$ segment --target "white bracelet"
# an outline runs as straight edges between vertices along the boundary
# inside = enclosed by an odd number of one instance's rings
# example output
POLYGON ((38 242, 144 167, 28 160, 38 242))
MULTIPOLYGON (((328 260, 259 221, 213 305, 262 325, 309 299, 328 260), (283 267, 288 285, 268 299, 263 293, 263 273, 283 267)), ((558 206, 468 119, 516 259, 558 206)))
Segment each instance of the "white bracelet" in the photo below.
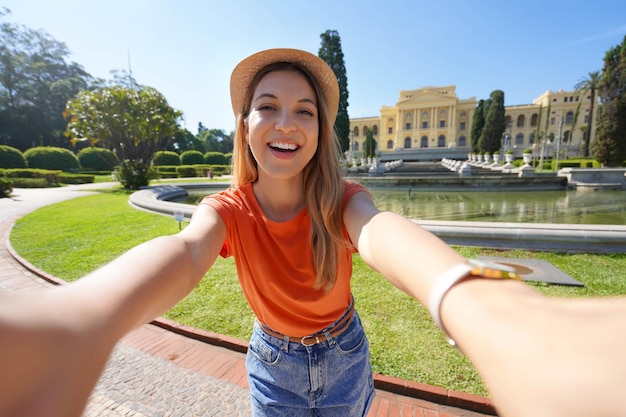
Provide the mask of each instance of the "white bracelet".
POLYGON ((474 267, 467 263, 463 263, 454 266, 438 279, 435 282, 429 298, 429 311, 434 322, 445 334, 448 341, 453 347, 457 343, 449 336, 444 327, 440 315, 440 310, 443 298, 452 287, 471 273, 474 267))

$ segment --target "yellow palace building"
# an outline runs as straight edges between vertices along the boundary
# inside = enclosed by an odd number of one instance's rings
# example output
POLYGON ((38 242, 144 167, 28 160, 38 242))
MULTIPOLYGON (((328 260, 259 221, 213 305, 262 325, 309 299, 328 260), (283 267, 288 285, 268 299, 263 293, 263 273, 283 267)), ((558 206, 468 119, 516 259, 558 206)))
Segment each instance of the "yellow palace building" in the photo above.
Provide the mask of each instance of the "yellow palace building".
MULTIPOLYGON (((350 148, 354 156, 361 155, 366 137, 366 131, 370 128, 376 143, 376 148, 382 160, 402 159, 407 160, 436 160, 446 157, 457 158, 466 157, 471 150, 471 131, 473 117, 478 101, 475 97, 461 99, 456 94, 456 85, 440 87, 424 87, 419 89, 400 91, 399 98, 394 106, 382 106, 379 116, 350 119, 350 148)), ((546 141, 544 145, 544 155, 549 156, 553 155, 558 145, 562 155, 582 155, 583 129, 589 122, 590 95, 574 91, 552 91, 548 90, 528 104, 505 106, 506 129, 502 139, 502 152, 511 149, 520 157, 524 149, 530 148, 539 153, 541 143, 536 133, 543 137, 547 127, 546 141), (579 116, 574 125, 574 116, 580 103, 579 116), (546 122, 546 114, 550 112, 546 122)), ((591 138, 595 137, 595 121, 591 133, 591 138)))

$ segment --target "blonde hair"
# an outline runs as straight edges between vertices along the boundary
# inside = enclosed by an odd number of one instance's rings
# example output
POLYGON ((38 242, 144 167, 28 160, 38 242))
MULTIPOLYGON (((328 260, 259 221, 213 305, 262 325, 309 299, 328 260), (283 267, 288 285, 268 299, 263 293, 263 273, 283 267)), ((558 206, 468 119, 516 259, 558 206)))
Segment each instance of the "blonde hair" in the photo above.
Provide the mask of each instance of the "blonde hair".
POLYGON ((342 205, 344 192, 344 185, 339 163, 340 151, 339 142, 323 95, 316 80, 305 68, 293 63, 274 63, 258 72, 248 88, 246 104, 237 117, 232 163, 233 185, 240 186, 257 180, 258 175, 257 164, 247 143, 245 124, 249 112, 253 93, 260 80, 270 72, 281 70, 290 70, 302 73, 316 93, 318 99, 319 129, 318 147, 314 155, 303 171, 303 177, 305 193, 305 202, 311 221, 311 231, 310 240, 312 251, 312 258, 316 274, 315 289, 329 291, 335 284, 340 250, 350 245, 343 233, 342 205))

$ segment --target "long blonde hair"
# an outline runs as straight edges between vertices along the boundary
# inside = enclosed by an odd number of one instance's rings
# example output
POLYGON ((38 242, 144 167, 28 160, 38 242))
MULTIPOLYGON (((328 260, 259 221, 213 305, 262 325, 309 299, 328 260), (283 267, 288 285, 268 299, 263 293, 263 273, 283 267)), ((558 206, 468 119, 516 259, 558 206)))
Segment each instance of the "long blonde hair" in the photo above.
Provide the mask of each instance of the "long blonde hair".
POLYGON ((339 162, 340 152, 339 142, 333 126, 334 121, 330 120, 329 114, 325 99, 315 79, 305 68, 293 63, 274 63, 258 72, 248 88, 246 104, 237 117, 232 163, 233 185, 239 186, 258 180, 258 167, 246 140, 245 123, 250 110, 253 92, 263 77, 271 72, 281 70, 294 70, 303 74, 317 95, 319 132, 318 145, 316 152, 303 171, 303 177, 305 193, 305 202, 311 221, 311 231, 310 240, 312 251, 312 258, 316 273, 315 289, 329 291, 334 285, 336 277, 340 250, 350 244, 343 233, 342 204, 344 192, 344 186, 339 162))

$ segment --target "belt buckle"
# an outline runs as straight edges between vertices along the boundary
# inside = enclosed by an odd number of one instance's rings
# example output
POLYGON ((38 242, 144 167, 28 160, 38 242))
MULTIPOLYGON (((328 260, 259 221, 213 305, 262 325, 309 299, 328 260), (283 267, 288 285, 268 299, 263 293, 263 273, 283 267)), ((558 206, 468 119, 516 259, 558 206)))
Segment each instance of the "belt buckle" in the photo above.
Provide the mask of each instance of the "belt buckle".
POLYGON ((303 346, 307 347, 315 345, 320 343, 320 339, 318 334, 318 336, 308 335, 310 336, 305 336, 301 338, 300 342, 303 346), (304 342, 308 339, 314 339, 315 341, 315 343, 307 344, 304 342))

